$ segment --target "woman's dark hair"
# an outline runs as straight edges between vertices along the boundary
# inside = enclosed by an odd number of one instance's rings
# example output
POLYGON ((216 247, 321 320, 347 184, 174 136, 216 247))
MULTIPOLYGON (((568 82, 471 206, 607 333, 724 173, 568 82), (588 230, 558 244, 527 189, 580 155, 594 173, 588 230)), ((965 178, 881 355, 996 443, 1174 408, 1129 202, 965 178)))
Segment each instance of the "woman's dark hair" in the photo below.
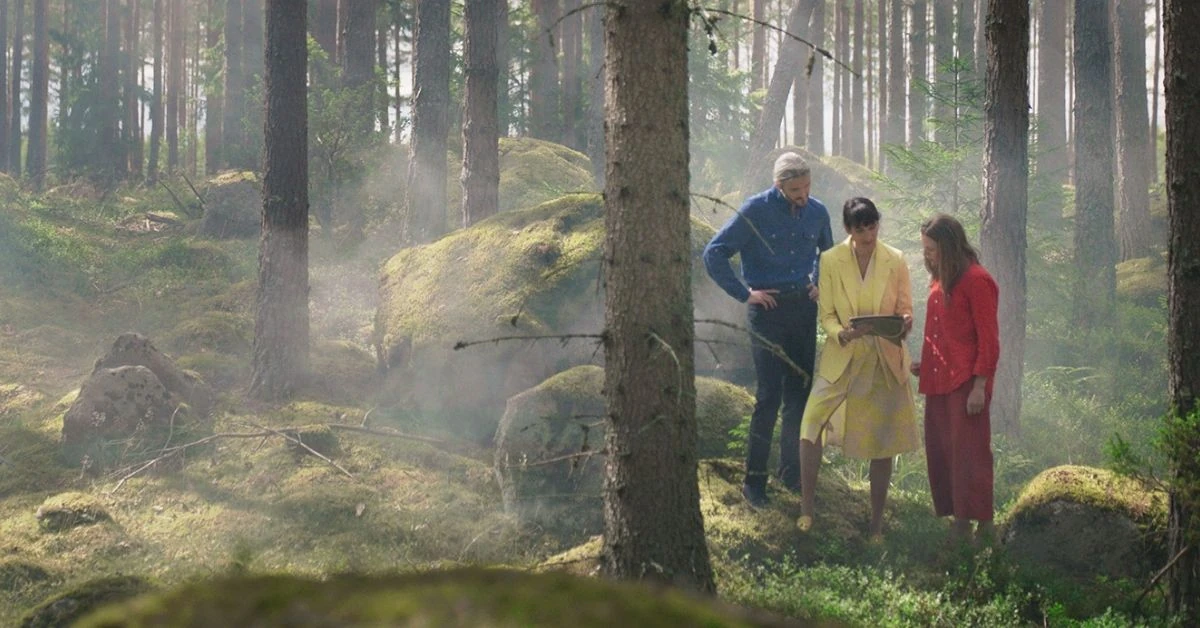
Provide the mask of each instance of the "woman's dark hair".
POLYGON ((920 233, 934 241, 938 248, 938 267, 932 267, 926 259, 925 265, 932 277, 940 282, 947 297, 968 267, 973 263, 978 263, 979 257, 977 252, 968 241, 964 228, 958 220, 946 214, 937 214, 923 223, 920 229, 920 233))
POLYGON ((879 222, 880 214, 875 205, 870 199, 863 197, 852 197, 845 202, 843 208, 843 220, 845 228, 848 230, 858 227, 873 225, 879 222))

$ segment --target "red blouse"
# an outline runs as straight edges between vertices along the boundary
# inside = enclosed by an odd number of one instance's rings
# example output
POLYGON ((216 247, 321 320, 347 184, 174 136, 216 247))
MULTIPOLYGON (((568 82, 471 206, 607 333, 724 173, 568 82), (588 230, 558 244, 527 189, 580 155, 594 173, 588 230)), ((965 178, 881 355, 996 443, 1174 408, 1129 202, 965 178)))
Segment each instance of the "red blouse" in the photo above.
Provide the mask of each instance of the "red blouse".
POLYGON ((997 314, 999 289, 995 281, 981 265, 976 263, 969 266, 953 289, 948 304, 939 281, 931 282, 925 322, 918 391, 927 395, 942 395, 951 393, 975 376, 988 376, 987 390, 990 395, 999 357, 999 335, 997 314))

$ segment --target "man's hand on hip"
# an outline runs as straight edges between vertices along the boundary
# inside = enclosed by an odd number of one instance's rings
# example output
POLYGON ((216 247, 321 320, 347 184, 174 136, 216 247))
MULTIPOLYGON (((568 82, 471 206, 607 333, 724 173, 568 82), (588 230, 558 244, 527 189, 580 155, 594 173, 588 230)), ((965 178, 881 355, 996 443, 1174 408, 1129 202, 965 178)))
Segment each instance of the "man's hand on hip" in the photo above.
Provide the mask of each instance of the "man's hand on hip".
POLYGON ((764 290, 754 290, 752 289, 746 303, 761 305, 764 309, 769 310, 778 306, 774 296, 780 291, 774 289, 764 290))

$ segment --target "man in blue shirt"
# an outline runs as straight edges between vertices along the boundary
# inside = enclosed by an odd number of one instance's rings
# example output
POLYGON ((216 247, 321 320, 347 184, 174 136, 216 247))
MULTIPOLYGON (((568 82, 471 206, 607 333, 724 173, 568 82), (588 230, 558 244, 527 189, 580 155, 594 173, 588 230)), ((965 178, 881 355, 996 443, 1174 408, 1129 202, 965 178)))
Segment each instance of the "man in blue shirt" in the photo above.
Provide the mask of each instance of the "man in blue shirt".
POLYGON ((780 156, 774 164, 774 186, 749 198, 706 246, 703 256, 708 273, 731 297, 748 304, 748 322, 757 381, 756 400, 749 431, 743 495, 754 508, 767 505, 767 464, 775 425, 782 404, 779 479, 788 490, 799 490, 799 428, 811 386, 811 376, 815 362, 819 255, 833 245, 829 214, 824 204, 810 196, 811 170, 803 157, 791 151, 780 156), (740 253, 742 279, 737 278, 729 259, 740 253))

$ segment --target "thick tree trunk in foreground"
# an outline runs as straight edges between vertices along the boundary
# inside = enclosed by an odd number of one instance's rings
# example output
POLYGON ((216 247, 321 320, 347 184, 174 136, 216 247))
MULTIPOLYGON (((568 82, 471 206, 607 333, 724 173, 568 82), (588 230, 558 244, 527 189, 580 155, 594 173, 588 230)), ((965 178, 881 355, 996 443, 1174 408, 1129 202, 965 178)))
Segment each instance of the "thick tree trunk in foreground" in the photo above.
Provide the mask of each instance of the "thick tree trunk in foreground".
POLYGON ((265 71, 266 99, 266 154, 263 190, 263 219, 260 246, 252 377, 249 394, 260 399, 275 400, 288 398, 303 384, 309 365, 308 192, 306 78, 307 69, 306 12, 303 6, 297 9, 295 0, 267 0, 265 71))
MULTIPOLYGON (((1169 311, 1168 344, 1169 389, 1173 407, 1180 416, 1194 416, 1200 391, 1200 318, 1195 315, 1200 309, 1200 190, 1195 183, 1200 180, 1200 84, 1195 80, 1200 71, 1200 49, 1195 44, 1195 34, 1200 31, 1200 5, 1190 0, 1166 0, 1164 7, 1166 130, 1167 143, 1166 172, 1170 234, 1168 265, 1168 301, 1169 311)), ((1181 615, 1183 625, 1200 625, 1200 452, 1200 426, 1193 420, 1189 428, 1174 429, 1175 440, 1169 522, 1169 556, 1179 556, 1170 573, 1168 597, 1169 609, 1181 615)))
POLYGON ((605 390, 609 428, 606 444, 605 531, 602 562, 606 574, 622 578, 659 580, 706 592, 715 591, 699 505, 697 466, 690 237, 687 72, 688 4, 683 0, 626 3, 608 6, 606 23, 608 148, 605 205, 606 234, 602 266, 605 283, 605 390))
POLYGON ((980 237, 984 264, 995 278, 1000 288, 999 321, 1002 350, 994 385, 992 405, 993 429, 1014 435, 1019 428, 1026 319, 1026 253, 1027 247, 1029 90, 1028 85, 1029 5, 1027 0, 990 0, 986 23, 987 59, 984 132, 985 136, 985 198, 980 237))

